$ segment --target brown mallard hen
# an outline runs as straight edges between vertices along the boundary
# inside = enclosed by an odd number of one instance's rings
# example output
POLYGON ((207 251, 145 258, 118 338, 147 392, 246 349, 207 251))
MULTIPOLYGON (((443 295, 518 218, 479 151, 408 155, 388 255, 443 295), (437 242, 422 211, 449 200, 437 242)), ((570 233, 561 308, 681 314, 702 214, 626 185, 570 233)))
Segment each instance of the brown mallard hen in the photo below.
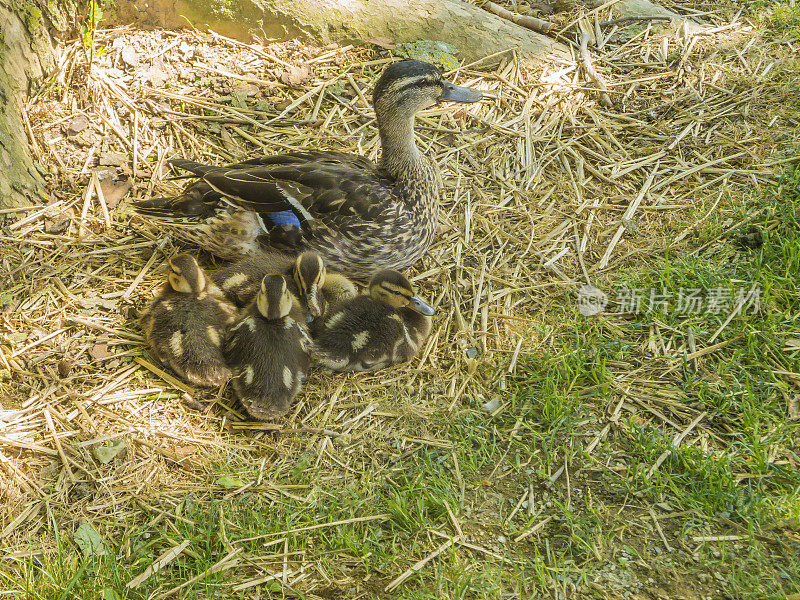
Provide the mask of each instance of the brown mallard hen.
POLYGON ((364 279, 384 268, 399 269, 417 261, 431 245, 437 224, 439 201, 438 173, 434 162, 419 151, 414 138, 415 113, 443 101, 474 103, 483 97, 480 91, 451 84, 432 64, 407 59, 388 66, 374 87, 373 102, 383 151, 378 165, 363 157, 334 151, 311 151, 259 157, 224 167, 214 167, 184 160, 172 160, 172 164, 195 174, 201 179, 187 186, 179 197, 146 200, 136 205, 137 211, 172 229, 180 237, 224 258, 235 259, 260 249, 259 236, 268 232, 266 224, 277 211, 292 211, 302 225, 301 249, 315 250, 332 269, 364 279))

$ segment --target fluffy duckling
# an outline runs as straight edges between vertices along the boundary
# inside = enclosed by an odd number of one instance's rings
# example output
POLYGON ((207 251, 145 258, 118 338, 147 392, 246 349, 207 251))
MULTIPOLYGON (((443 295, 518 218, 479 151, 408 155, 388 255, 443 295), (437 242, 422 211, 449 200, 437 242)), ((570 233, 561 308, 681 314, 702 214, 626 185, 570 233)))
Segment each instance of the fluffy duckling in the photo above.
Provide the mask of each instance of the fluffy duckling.
POLYGON ((263 420, 278 417, 286 413, 304 383, 310 362, 307 350, 311 342, 305 330, 305 324, 290 316, 296 311, 297 300, 288 288, 286 279, 280 275, 267 275, 261 282, 257 295, 230 330, 224 348, 224 356, 233 373, 232 387, 248 413, 254 418, 263 420))
POLYGON ((235 320, 236 308, 207 276, 192 256, 181 254, 170 259, 168 280, 157 293, 140 320, 145 339, 158 360, 172 368, 177 374, 190 383, 201 386, 213 386, 222 384, 231 376, 222 354, 222 343, 227 327, 235 320))
POLYGON ((311 354, 318 362, 336 371, 364 371, 373 370, 409 360, 417 353, 430 330, 434 309, 416 296, 412 284, 399 271, 385 270, 376 274, 369 283, 368 293, 344 302, 314 326, 314 343, 311 354))
POLYGON ((328 306, 334 306, 357 295, 357 291, 353 283, 341 274, 328 272, 321 257, 315 252, 308 251, 295 256, 278 252, 261 252, 243 259, 213 274, 215 281, 230 298, 239 306, 245 306, 251 302, 258 292, 263 278, 267 275, 280 274, 286 276, 289 291, 297 297, 312 319, 322 316, 328 306))

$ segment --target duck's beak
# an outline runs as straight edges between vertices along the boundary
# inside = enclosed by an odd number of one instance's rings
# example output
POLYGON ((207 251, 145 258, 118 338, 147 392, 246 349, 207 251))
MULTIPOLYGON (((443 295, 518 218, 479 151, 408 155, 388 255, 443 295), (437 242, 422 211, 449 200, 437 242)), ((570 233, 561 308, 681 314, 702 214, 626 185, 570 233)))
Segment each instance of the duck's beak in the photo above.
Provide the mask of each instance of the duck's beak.
POLYGON ((458 86, 449 82, 445 82, 443 92, 439 100, 466 103, 473 103, 482 99, 483 95, 481 91, 466 87, 458 86))
POLYGON ((416 295, 410 298, 408 307, 415 311, 423 315, 428 316, 433 316, 435 312, 434 308, 429 305, 416 295))

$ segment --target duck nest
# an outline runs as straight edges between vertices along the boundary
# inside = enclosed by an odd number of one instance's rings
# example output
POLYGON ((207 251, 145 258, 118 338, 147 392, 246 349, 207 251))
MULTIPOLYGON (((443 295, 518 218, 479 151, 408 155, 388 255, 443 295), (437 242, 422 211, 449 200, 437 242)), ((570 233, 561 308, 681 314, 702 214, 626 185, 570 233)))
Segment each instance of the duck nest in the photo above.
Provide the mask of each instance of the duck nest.
MULTIPOLYGON (((691 239, 694 226, 710 216, 722 195, 741 195, 755 184, 771 183, 775 167, 766 160, 776 144, 742 128, 738 118, 744 111, 763 111, 782 76, 773 56, 750 47, 743 56, 716 43, 716 33, 687 40, 645 28, 632 40, 609 38, 595 52, 596 64, 605 74, 613 108, 599 108, 595 89, 586 83, 578 63, 530 68, 509 55, 496 64, 463 64, 447 75, 452 81, 484 91, 481 104, 437 107, 417 116, 419 147, 437 161, 443 178, 438 237, 425 258, 408 271, 420 294, 439 308, 433 329, 419 356, 407 366, 345 376, 316 369, 287 416, 275 422, 248 422, 229 389, 195 390, 155 364, 143 343, 136 317, 165 277, 164 260, 186 249, 132 213, 132 201, 178 192, 182 182, 169 181, 168 159, 177 156, 215 165, 258 154, 311 149, 337 149, 377 159, 379 144, 369 97, 378 73, 395 57, 380 49, 284 43, 246 44, 212 33, 117 29, 97 32, 93 51, 78 40, 61 47, 57 73, 27 103, 31 150, 49 176, 51 194, 44 204, 1 211, 0 356, 0 536, 7 548, 24 553, 33 534, 55 516, 63 529, 88 519, 107 537, 124 520, 171 511, 188 494, 230 487, 220 479, 221 464, 251 465, 250 487, 274 502, 305 497, 314 490, 283 483, 299 462, 319 468, 328 485, 357 479, 365 464, 424 446, 446 452, 452 447, 442 434, 448 421, 465 411, 485 415, 486 400, 503 395, 521 357, 549 347, 558 316, 576 311, 576 291, 587 282, 611 294, 616 270, 670 247, 679 249, 691 239), (745 70, 764 74, 761 86, 737 80, 745 70), (713 62, 720 77, 704 71, 713 62)), ((301 574, 279 554, 289 585, 312 592, 326 576, 301 574)), ((259 566, 245 567, 241 581, 264 578, 259 566)), ((220 266, 212 256, 190 249, 209 268, 220 266)), ((748 35, 740 21, 720 32, 748 35)), ((41 537, 38 550, 48 551, 50 537, 41 537)))

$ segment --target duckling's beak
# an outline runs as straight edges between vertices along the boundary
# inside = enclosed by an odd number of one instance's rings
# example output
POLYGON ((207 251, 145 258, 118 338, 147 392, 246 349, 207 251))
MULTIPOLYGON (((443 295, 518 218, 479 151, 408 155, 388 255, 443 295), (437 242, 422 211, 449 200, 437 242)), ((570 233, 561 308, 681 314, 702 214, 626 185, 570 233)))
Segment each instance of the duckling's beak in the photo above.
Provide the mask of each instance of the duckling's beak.
POLYGON ((320 290, 317 285, 313 285, 307 292, 305 298, 308 309, 309 315, 314 318, 320 317, 324 310, 324 298, 320 290))
POLYGON ((417 312, 423 315, 428 316, 433 316, 435 313, 435 309, 429 305, 416 295, 410 298, 408 307, 417 312))
POLYGON ((482 99, 483 95, 481 91, 466 87, 458 86, 449 82, 445 82, 443 92, 439 100, 466 103, 473 103, 482 99))

